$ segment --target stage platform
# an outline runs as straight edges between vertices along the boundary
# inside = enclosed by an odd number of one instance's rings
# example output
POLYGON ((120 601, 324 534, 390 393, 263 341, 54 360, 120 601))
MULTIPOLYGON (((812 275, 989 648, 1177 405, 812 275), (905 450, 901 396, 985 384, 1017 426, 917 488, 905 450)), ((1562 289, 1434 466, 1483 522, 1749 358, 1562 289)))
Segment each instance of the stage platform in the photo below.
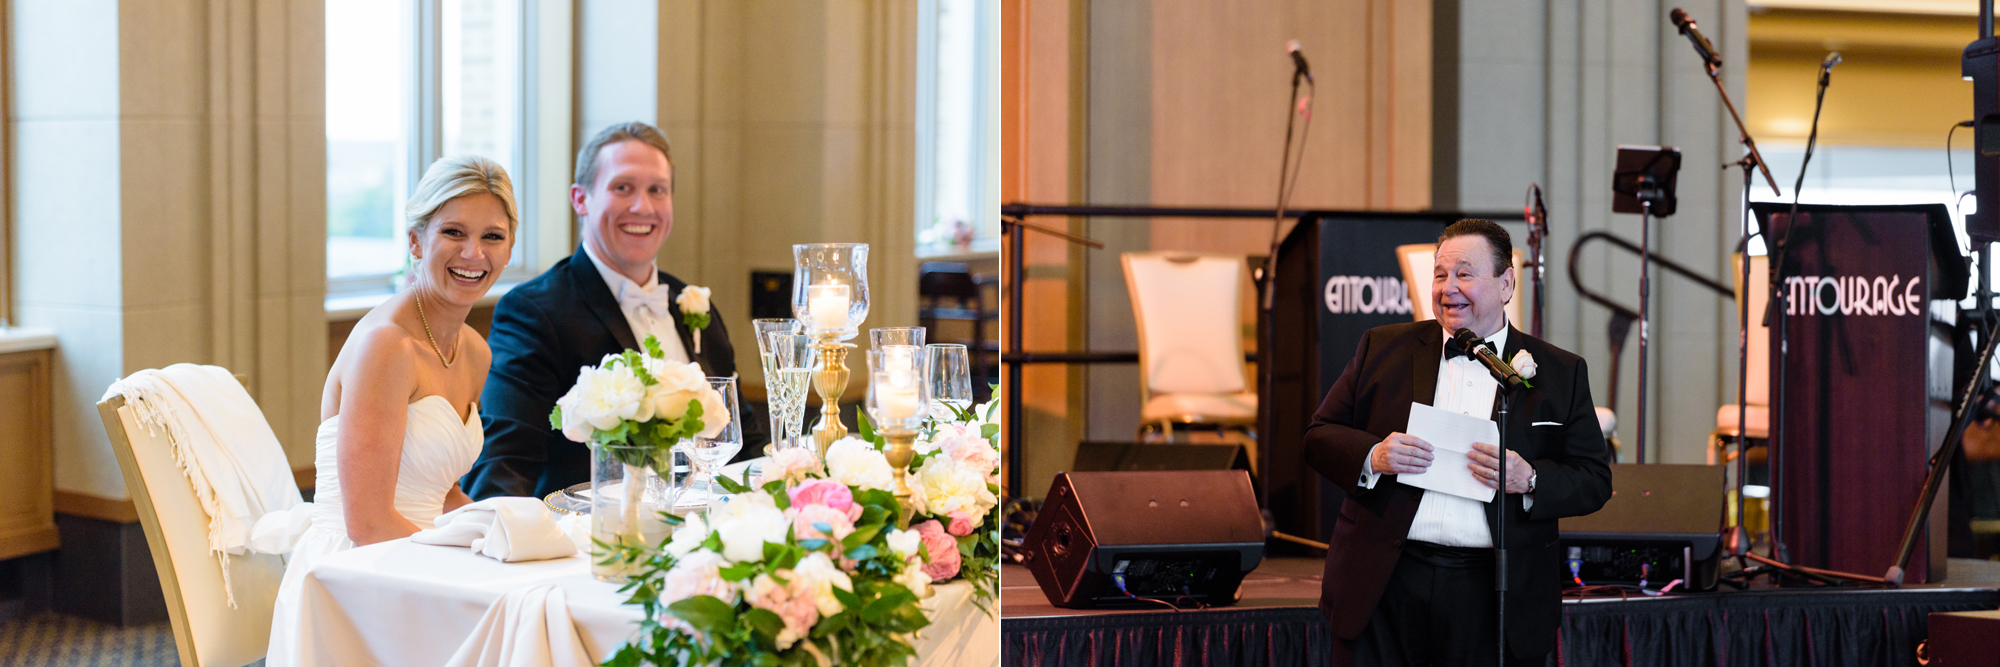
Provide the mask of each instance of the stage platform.
MULTIPOLYGON (((1801 666, 1806 665, 1916 665, 1915 647, 1926 635, 1929 612, 2000 609, 2000 562, 1952 559, 1946 582, 1894 589, 1758 589, 1650 597, 1566 600, 1557 653, 1550 658, 1550 666, 1657 665, 1801 666)), ((1001 604, 1004 663, 1041 667, 1084 665, 1198 666, 1203 665, 1328 665, 1333 637, 1317 606, 1323 562, 1317 559, 1270 558, 1243 582, 1243 600, 1235 606, 1197 611, 1169 611, 1165 609, 1073 610, 1051 606, 1025 567, 1003 566, 1001 604)))

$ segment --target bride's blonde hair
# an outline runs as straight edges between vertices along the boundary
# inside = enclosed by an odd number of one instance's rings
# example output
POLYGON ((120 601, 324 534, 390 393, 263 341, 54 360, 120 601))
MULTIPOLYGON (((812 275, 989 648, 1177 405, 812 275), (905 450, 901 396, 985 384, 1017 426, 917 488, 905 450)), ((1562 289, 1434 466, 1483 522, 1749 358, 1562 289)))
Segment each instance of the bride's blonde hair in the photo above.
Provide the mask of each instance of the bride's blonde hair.
POLYGON ((517 230, 519 217, 509 177, 502 166, 487 158, 469 155, 440 158, 427 169, 405 207, 406 230, 409 234, 421 236, 437 213, 446 203, 459 197, 478 194, 493 194, 500 200, 507 215, 510 234, 517 230))

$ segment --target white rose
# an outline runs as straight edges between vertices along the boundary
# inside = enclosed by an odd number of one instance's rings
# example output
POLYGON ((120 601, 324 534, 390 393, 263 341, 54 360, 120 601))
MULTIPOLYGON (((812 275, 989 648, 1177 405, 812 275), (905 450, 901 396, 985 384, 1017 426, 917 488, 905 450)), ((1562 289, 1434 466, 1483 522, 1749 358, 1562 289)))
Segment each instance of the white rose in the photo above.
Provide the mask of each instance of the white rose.
POLYGON ((648 358, 646 362, 647 370, 657 381, 656 387, 664 391, 696 391, 707 387, 706 377, 697 362, 675 362, 662 359, 648 358))
POLYGON ((888 548, 899 557, 905 560, 917 555, 922 547, 922 540, 919 532, 914 530, 906 530, 891 528, 886 540, 888 548))
POLYGON ((702 542, 706 540, 710 532, 702 517, 692 514, 684 518, 684 523, 674 529, 671 540, 666 547, 667 551, 677 558, 684 558, 687 554, 700 546, 702 542))
POLYGON ((1509 363, 1523 379, 1532 379, 1536 376, 1537 366, 1531 354, 1524 350, 1519 350, 1509 363))
POLYGON ((849 437, 835 442, 827 449, 826 460, 829 476, 852 487, 886 490, 894 489, 895 474, 882 452, 876 450, 867 443, 857 438, 849 437))
POLYGON ((919 563, 906 564, 903 571, 894 577, 895 582, 904 586, 912 591, 918 598, 925 598, 929 596, 930 577, 919 563))
POLYGON ((731 496, 719 506, 711 505, 710 519, 723 544, 723 556, 734 562, 754 562, 763 560, 764 542, 784 543, 791 527, 791 522, 775 505, 768 494, 751 493, 731 496))
POLYGON ((698 435, 705 438, 715 438, 731 422, 731 413, 720 392, 705 387, 702 391, 697 392, 696 396, 701 404, 703 411, 702 420, 705 429, 698 435))
POLYGON ((577 382, 565 399, 569 403, 558 402, 564 409, 565 435, 572 433, 568 420, 574 417, 599 430, 615 430, 623 420, 644 421, 652 416, 652 406, 643 400, 647 393, 644 385, 632 370, 622 366, 611 368, 582 368, 577 382))
POLYGON ((918 473, 916 483, 912 484, 913 497, 920 486, 923 503, 917 510, 932 515, 943 516, 959 510, 970 514, 976 528, 983 523, 984 516, 998 501, 988 485, 985 472, 969 468, 950 457, 932 457, 918 473))
POLYGON ((835 588, 853 591, 851 577, 843 571, 823 552, 812 552, 802 559, 791 572, 791 578, 795 581, 803 581, 814 596, 814 601, 822 617, 839 614, 845 608, 831 592, 835 588))
POLYGON ((696 314, 707 313, 710 309, 710 298, 711 292, 710 288, 699 286, 689 285, 682 290, 680 294, 676 296, 676 302, 683 313, 696 314))

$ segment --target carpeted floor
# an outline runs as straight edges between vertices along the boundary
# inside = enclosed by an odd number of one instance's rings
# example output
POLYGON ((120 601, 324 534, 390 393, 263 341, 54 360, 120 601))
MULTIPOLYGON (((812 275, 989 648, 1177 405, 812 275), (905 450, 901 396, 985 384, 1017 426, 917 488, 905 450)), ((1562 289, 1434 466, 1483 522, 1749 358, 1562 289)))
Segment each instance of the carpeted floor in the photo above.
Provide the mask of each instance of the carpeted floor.
POLYGON ((166 622, 127 629, 74 616, 45 612, 0 623, 0 665, 10 667, 167 667, 179 665, 172 631, 166 622))

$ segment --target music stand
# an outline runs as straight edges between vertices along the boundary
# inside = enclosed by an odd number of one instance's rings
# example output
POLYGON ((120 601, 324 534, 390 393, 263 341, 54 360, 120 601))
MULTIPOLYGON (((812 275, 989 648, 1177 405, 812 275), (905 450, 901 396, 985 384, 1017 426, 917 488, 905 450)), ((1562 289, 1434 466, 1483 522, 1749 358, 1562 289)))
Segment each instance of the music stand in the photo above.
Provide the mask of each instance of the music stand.
POLYGON ((1673 215, 1677 206, 1675 191, 1677 174, 1682 157, 1677 148, 1669 147, 1619 145, 1613 177, 1613 213, 1636 213, 1642 215, 1641 268, 1639 286, 1640 297, 1637 430, 1634 462, 1645 463, 1645 445, 1647 438, 1648 365, 1649 327, 1650 226, 1653 218, 1673 215))

